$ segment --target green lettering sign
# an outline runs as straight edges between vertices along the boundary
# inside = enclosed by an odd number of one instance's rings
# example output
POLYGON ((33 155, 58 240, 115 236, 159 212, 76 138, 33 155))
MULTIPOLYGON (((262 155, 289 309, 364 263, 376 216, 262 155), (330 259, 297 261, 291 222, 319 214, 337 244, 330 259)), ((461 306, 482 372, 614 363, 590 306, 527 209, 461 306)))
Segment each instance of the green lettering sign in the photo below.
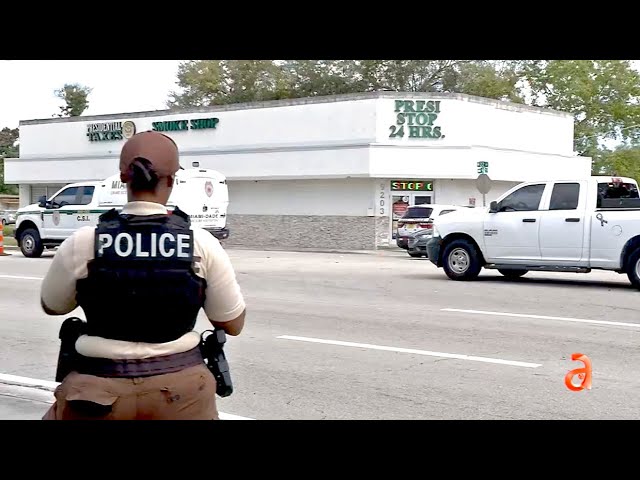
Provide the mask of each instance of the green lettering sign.
POLYGON ((440 108, 441 101, 407 100, 395 100, 396 124, 389 127, 390 133, 389 138, 404 138, 406 134, 410 138, 437 139, 441 139, 446 136, 442 134, 441 127, 434 125, 441 111, 440 108))
POLYGON ((136 127, 134 122, 128 120, 123 122, 119 121, 88 124, 86 135, 91 142, 100 141, 116 141, 131 138, 136 132, 136 127))
POLYGON ((121 140, 124 138, 123 131, 123 122, 112 122, 96 123, 87 125, 87 130, 86 134, 90 142, 101 141, 110 141, 121 140))
POLYGON ((416 180, 391 180, 391 191, 433 191, 433 183, 424 181, 416 180))
POLYGON ((477 162, 477 173, 480 174, 488 174, 489 168, 489 162, 484 161, 481 161, 477 162))
POLYGON ((203 119, 191 120, 191 129, 215 129, 219 122, 219 118, 206 118, 208 119, 203 119))
POLYGON ((152 130, 161 132, 174 131, 196 130, 209 129, 215 129, 219 122, 219 118, 205 118, 201 119, 181 120, 164 121, 152 122, 152 130))

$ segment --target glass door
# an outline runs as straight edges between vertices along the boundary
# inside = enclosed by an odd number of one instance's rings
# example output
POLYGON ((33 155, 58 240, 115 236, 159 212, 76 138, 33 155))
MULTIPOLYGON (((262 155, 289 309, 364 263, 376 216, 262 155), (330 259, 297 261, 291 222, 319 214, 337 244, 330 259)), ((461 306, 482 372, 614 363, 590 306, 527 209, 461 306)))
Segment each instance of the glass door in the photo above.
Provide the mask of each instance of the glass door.
POLYGON ((397 229, 398 221, 405 213, 407 209, 411 204, 411 199, 410 194, 401 194, 397 195, 393 195, 391 200, 392 206, 392 239, 395 240, 397 235, 397 229))

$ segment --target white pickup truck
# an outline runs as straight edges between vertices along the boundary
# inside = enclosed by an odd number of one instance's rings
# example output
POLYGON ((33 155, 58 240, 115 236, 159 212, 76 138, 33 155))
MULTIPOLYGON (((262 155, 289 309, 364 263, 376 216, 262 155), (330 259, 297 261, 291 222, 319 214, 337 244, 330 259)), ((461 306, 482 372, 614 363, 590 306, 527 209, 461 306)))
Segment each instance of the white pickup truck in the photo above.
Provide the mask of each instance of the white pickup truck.
POLYGON ((427 252, 430 260, 452 280, 474 280, 483 268, 496 269, 506 277, 515 278, 532 271, 588 273, 593 269, 609 270, 627 274, 632 285, 640 289, 640 201, 637 182, 630 178, 594 176, 583 180, 527 182, 516 186, 491 203, 488 208, 459 210, 438 218, 434 221, 433 238, 427 243, 427 252))
MULTIPOLYGON (((114 208, 120 210, 127 201, 126 185, 120 182, 120 175, 116 174, 102 181, 73 183, 65 186, 48 199, 42 196, 37 203, 18 209, 16 218, 15 237, 23 254, 27 257, 40 257, 45 248, 55 248, 82 226, 96 226, 100 215, 114 208)), ((192 225, 203 228, 219 239, 226 239, 229 234, 226 224, 227 209, 229 201, 226 177, 218 171, 208 169, 191 168, 179 170, 176 175, 173 189, 166 208, 170 211, 177 206, 190 216, 192 225)))

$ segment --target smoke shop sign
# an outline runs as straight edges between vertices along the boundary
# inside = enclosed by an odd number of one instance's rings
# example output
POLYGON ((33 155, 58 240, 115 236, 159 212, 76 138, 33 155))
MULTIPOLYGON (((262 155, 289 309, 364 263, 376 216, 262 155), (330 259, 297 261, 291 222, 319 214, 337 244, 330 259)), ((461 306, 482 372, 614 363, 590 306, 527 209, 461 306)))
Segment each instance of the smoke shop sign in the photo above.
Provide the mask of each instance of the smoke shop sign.
POLYGON ((174 131, 196 130, 211 129, 215 129, 219 122, 219 118, 201 118, 203 119, 180 120, 164 121, 152 122, 152 130, 161 132, 174 131))
POLYGON ((433 183, 429 182, 413 180, 391 180, 391 191, 433 191, 433 183))
POLYGON ((395 100, 395 123, 389 127, 390 133, 389 138, 405 138, 432 139, 440 139, 445 138, 440 125, 438 125, 438 117, 441 112, 441 101, 409 100, 395 100))

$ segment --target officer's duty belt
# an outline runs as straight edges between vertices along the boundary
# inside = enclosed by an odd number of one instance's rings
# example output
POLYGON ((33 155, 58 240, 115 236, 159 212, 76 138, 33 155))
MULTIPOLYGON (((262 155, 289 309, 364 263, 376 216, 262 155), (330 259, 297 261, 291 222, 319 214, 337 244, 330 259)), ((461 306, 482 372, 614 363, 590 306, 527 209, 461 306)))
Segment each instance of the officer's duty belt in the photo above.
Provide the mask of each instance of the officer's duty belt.
POLYGON ((198 346, 186 352, 161 356, 152 357, 141 359, 118 359, 94 358, 79 355, 74 364, 74 370, 79 373, 103 377, 117 377, 124 378, 143 377, 177 372, 186 368, 201 364, 204 365, 204 361, 199 346, 198 346))

